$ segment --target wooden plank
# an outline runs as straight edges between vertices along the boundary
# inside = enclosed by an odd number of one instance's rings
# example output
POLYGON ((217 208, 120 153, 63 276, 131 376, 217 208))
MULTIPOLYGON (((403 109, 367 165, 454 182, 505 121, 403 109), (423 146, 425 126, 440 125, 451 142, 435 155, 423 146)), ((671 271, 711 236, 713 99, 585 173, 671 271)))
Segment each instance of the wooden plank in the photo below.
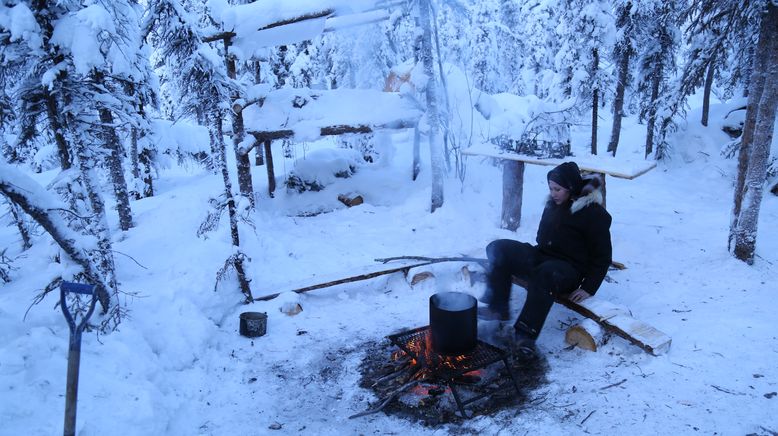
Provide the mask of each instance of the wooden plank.
MULTIPOLYGON (((670 337, 652 326, 631 316, 631 312, 626 308, 595 297, 592 297, 580 303, 576 303, 564 298, 557 298, 556 302, 579 314, 600 324, 604 329, 621 337, 652 355, 657 356, 667 351, 671 343, 670 337)), ((526 288, 528 283, 514 276, 513 283, 526 288)))
POLYGON ((604 329, 621 337, 638 346, 650 354, 657 356, 667 351, 671 343, 670 337, 647 323, 632 317, 627 309, 609 302, 592 297, 579 304, 566 299, 557 299, 557 302, 582 315, 599 323, 604 329))
POLYGON ((556 166, 566 161, 574 160, 581 170, 610 175, 619 178, 631 180, 644 174, 657 166, 656 161, 636 160, 616 160, 615 158, 590 156, 583 157, 572 156, 561 159, 555 158, 543 158, 518 154, 503 150, 490 146, 480 145, 471 147, 462 151, 463 155, 482 156, 505 160, 518 161, 530 164, 546 166, 556 166))

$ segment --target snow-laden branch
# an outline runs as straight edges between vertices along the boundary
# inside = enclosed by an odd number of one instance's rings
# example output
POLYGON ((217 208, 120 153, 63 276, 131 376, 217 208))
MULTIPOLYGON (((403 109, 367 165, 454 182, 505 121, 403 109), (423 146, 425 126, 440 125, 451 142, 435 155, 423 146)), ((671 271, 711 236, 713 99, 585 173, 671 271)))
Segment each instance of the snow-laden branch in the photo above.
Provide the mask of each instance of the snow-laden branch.
POLYGON ((96 285, 97 294, 104 314, 108 311, 110 300, 108 289, 97 269, 92 263, 87 253, 90 248, 88 239, 69 228, 64 220, 54 211, 66 207, 62 202, 29 177, 18 170, 4 163, 0 163, 0 193, 4 194, 13 203, 18 206, 46 230, 69 257, 81 267, 90 282, 96 285))

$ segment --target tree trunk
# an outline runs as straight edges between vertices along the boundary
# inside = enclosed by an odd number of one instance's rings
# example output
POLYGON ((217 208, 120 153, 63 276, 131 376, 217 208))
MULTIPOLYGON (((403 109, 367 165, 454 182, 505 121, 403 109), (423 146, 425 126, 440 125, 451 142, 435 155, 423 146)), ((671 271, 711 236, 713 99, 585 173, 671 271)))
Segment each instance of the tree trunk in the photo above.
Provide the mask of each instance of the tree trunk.
MULTIPOLYGON (((592 92, 592 110, 591 145, 591 154, 597 155, 597 135, 598 119, 599 97, 599 90, 596 84, 592 92)), ((592 50, 593 60, 592 71, 591 78, 595 77, 599 68, 599 53, 597 47, 592 50)))
POLYGON ((71 168, 72 164, 69 148, 64 136, 62 128, 62 122, 60 118, 61 115, 58 108, 58 104, 53 94, 47 91, 44 91, 47 111, 47 115, 49 127, 54 137, 60 161, 61 168, 63 171, 71 168))
POLYGON ((618 79, 616 87, 615 97, 613 107, 613 124, 610 139, 607 150, 611 155, 615 157, 620 138, 622 119, 624 116, 624 102, 626 83, 628 79, 629 67, 629 63, 631 55, 631 50, 627 48, 623 50, 618 62, 618 79))
POLYGON ((253 301, 252 295, 247 277, 244 269, 243 260, 244 257, 240 250, 240 241, 238 225, 237 207, 234 198, 226 160, 226 145, 223 138, 223 131, 221 113, 216 108, 211 115, 209 126, 211 130, 211 140, 215 142, 213 148, 218 152, 216 156, 217 160, 217 164, 222 174, 224 186, 224 193, 227 205, 229 219, 231 238, 235 253, 230 258, 235 269, 241 291, 245 295, 248 302, 253 301))
MULTIPOLYGON (((93 164, 87 153, 85 144, 76 144, 76 154, 78 159, 82 182, 91 205, 93 215, 96 219, 90 221, 90 231, 97 239, 98 255, 97 264, 98 268, 103 274, 106 279, 106 283, 114 294, 116 290, 116 285, 115 270, 110 233, 106 217, 104 203, 93 182, 96 179, 92 172, 93 164)), ((109 300, 100 302, 105 312, 109 304, 109 300)))
MULTIPOLYGON (((119 221, 121 230, 126 231, 133 227, 132 214, 130 206, 128 189, 124 173, 123 163, 120 140, 116 132, 116 128, 112 112, 107 108, 102 105, 99 109, 99 116, 102 126, 103 139, 105 149, 109 151, 107 163, 117 203, 116 205, 119 217, 119 221)), ((94 75, 94 79, 97 86, 103 86, 103 73, 95 71, 94 75)))
POLYGON ((132 216, 129 199, 128 188, 124 175, 124 171, 122 163, 121 146, 115 129, 113 116, 110 110, 106 108, 99 109, 100 116, 100 120, 103 125, 103 130, 106 149, 109 151, 108 160, 108 167, 112 182, 117 203, 117 208, 121 230, 126 231, 133 227, 132 216))
POLYGON ((715 53, 711 58, 708 65, 704 86, 702 113, 701 124, 704 126, 708 126, 710 104, 710 100, 712 85, 714 78, 715 66, 716 58, 715 53))
POLYGON ((649 111, 647 123, 647 134, 645 148, 645 157, 649 157, 653 153, 656 120, 656 116, 658 108, 659 92, 660 85, 663 72, 663 63, 661 59, 657 59, 652 73, 651 94, 649 111))
POLYGON ((765 181, 778 101, 778 29, 775 25, 778 20, 778 6, 768 1, 767 11, 762 18, 751 81, 752 87, 749 93, 749 101, 746 119, 753 118, 753 123, 745 123, 738 170, 738 186, 743 192, 736 192, 736 201, 735 208, 738 212, 734 217, 730 231, 730 248, 735 257, 749 264, 753 264, 757 236, 758 220, 765 181), (747 136, 747 129, 753 129, 753 133, 747 136), (742 189, 739 184, 743 180, 742 189))
POLYGON ((440 125, 437 97, 437 83, 433 67, 431 21, 429 0, 419 0, 419 8, 421 25, 423 30, 421 56, 425 74, 428 78, 426 86, 427 116, 429 127, 429 138, 432 182, 431 193, 431 212, 442 206, 444 201, 444 179, 444 159, 439 129, 440 125))
POLYGON ((22 245, 24 251, 32 247, 29 231, 25 222, 24 217, 20 212, 19 208, 14 202, 10 201, 8 202, 11 215, 13 220, 16 225, 22 239, 22 245))
POLYGON ((416 180, 421 170, 420 165, 420 131, 418 125, 414 129, 413 155, 412 170, 412 180, 416 180))
MULTIPOLYGON (((247 198, 252 207, 255 206, 252 177, 251 176, 251 165, 249 157, 249 153, 250 149, 244 145, 245 133, 244 122, 242 111, 230 111, 232 122, 232 137, 237 167, 239 188, 241 195, 247 198)), ((230 39, 224 39, 225 59, 228 77, 233 80, 237 79, 235 56, 229 53, 230 39)), ((236 92, 231 95, 232 103, 239 99, 240 95, 236 92)))
POLYGON ((273 198, 276 187, 276 181, 274 171, 274 167, 272 151, 272 140, 267 140, 263 142, 263 144, 265 157, 266 161, 266 165, 268 181, 268 191, 269 197, 273 198))
POLYGON ((750 70, 752 74, 748 78, 749 84, 747 109, 742 133, 740 139, 740 146, 738 156, 738 171, 735 183, 733 208, 728 243, 729 250, 734 254, 735 236, 735 231, 739 226, 739 221, 745 189, 746 177, 757 117, 757 107, 764 89, 766 77, 760 72, 766 69, 767 57, 758 55, 766 50, 767 39, 760 38, 757 43, 757 49, 751 49, 753 62, 750 70))

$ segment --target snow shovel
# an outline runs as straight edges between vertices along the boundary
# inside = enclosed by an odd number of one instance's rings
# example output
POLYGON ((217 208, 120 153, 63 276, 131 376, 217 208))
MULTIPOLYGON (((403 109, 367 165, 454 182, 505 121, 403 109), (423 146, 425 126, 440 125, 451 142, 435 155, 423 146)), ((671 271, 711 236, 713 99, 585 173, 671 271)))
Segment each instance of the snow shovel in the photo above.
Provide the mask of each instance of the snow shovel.
POLYGON ((95 308, 96 302, 95 286, 93 285, 69 282, 63 281, 60 286, 60 305, 70 330, 67 376, 64 428, 64 436, 75 436, 77 397, 82 333, 95 308), (92 296, 89 309, 77 326, 74 318, 66 304, 66 293, 73 293, 92 296))

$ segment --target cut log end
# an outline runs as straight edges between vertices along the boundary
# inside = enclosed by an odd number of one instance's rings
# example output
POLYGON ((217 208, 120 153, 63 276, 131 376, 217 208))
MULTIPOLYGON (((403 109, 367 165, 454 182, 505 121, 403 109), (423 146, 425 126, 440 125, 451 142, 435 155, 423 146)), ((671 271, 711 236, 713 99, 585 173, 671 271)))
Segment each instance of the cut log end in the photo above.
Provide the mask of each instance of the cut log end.
POLYGON ((433 278, 435 277, 433 273, 428 271, 424 271, 413 275, 413 276, 410 283, 412 287, 419 283, 428 279, 433 278))
POLYGON ((605 336, 603 331, 598 324, 588 319, 586 319, 579 324, 571 326, 567 331, 565 336, 565 340, 569 345, 576 346, 583 349, 596 352, 599 347, 605 343, 605 336))

